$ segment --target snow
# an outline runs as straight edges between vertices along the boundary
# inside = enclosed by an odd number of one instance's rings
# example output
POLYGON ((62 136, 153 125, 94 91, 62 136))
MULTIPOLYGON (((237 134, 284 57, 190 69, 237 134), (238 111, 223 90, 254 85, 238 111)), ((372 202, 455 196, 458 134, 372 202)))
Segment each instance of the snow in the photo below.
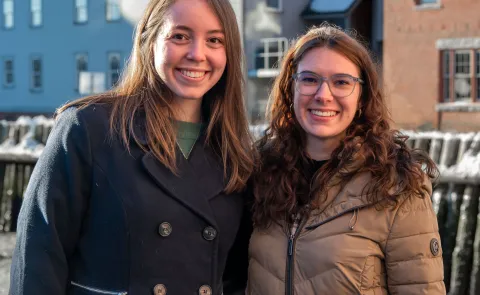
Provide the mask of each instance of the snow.
POLYGON ((15 122, 9 122, 4 120, 0 121, 1 128, 4 130, 8 130, 7 138, 0 144, 0 155, 7 158, 10 157, 20 156, 34 158, 38 158, 42 152, 45 145, 35 139, 35 132, 38 127, 45 127, 52 126, 54 122, 54 119, 49 119, 43 116, 38 116, 33 118, 26 116, 20 116, 15 122), (28 128, 28 131, 19 139, 19 143, 15 138, 15 134, 19 127, 28 128))
POLYGON ((312 0, 311 4, 310 5, 310 9, 315 12, 321 13, 336 12, 342 12, 348 9, 355 1, 356 0, 312 0))

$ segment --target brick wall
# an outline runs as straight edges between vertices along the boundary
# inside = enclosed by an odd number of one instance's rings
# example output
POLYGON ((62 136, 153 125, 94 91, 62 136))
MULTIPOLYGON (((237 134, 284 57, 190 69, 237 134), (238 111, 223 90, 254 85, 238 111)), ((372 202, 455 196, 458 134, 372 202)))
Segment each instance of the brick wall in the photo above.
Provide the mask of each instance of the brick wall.
MULTIPOLYGON (((384 0, 384 39, 383 72, 387 98, 393 118, 398 128, 417 128, 424 129, 435 128, 437 121, 437 113, 434 108, 440 96, 440 53, 436 46, 436 40, 446 38, 480 38, 480 0, 439 0, 441 8, 421 9, 416 8, 415 0, 384 0)), ((480 130, 480 112, 474 113, 461 113, 444 113, 442 120, 442 129, 472 130, 480 130)))

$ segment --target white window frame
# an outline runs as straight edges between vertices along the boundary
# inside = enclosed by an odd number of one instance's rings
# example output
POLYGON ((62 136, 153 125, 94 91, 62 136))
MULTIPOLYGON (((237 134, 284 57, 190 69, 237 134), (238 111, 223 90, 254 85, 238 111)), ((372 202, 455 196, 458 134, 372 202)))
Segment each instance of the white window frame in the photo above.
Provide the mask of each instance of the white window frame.
POLYGON ((106 8, 105 15, 106 19, 108 22, 112 22, 119 21, 121 18, 121 14, 119 0, 106 0, 105 5, 106 3, 106 8))
POLYGON ((80 53, 75 54, 75 69, 76 73, 75 78, 75 89, 78 93, 80 86, 80 78, 81 72, 87 72, 88 70, 88 54, 84 52, 80 53), (80 63, 81 59, 83 59, 85 63, 85 68, 83 69, 80 68, 80 63))
POLYGON ((278 1, 278 5, 276 6, 269 6, 268 1, 270 0, 265 0, 265 6, 267 10, 277 12, 282 12, 283 10, 283 0, 276 0, 278 1))
POLYGON ((88 1, 90 0, 75 0, 75 11, 74 16, 75 18, 74 23, 79 24, 83 24, 88 22, 88 1), (86 18, 82 19, 83 15, 86 18))
POLYGON ((472 51, 470 50, 455 50, 453 56, 453 66, 454 70, 452 74, 454 81, 453 86, 454 84, 454 88, 453 90, 454 96, 452 99, 455 101, 471 101, 472 99, 472 88, 473 78, 472 71, 473 73, 472 64, 472 51), (459 79, 468 79, 470 83, 470 96, 468 97, 458 98, 457 100, 456 89, 456 80, 459 79), (457 55, 466 55, 468 56, 468 60, 464 66, 468 67, 469 71, 469 73, 457 73, 457 55))
POLYGON ((288 49, 288 39, 284 37, 277 38, 264 38, 259 41, 263 44, 263 52, 257 53, 255 57, 263 58, 264 62, 264 68, 256 68, 259 69, 271 69, 276 65, 270 65, 270 57, 277 57, 277 63, 281 62, 288 49), (271 52, 270 49, 270 45, 276 43, 278 50, 271 52))
POLYGON ((427 10, 438 9, 442 8, 441 1, 439 0, 434 0, 434 2, 429 1, 425 2, 424 1, 426 0, 414 0, 415 4, 414 10, 427 10))
POLYGON ((42 0, 30 0, 30 7, 31 23, 31 27, 41 27, 43 24, 43 15, 42 8, 43 10, 42 4, 43 6, 42 0))
POLYGON ((13 29, 14 27, 14 0, 3 0, 3 28, 7 30, 13 29))
POLYGON ((108 63, 107 85, 107 89, 109 89, 115 86, 118 82, 120 79, 122 68, 121 53, 119 52, 109 52, 107 57, 108 63), (113 69, 112 66, 112 61, 115 57, 118 61, 118 69, 113 69), (117 81, 114 81, 113 76, 114 75, 118 75, 117 81))
POLYGON ((3 64, 2 64, 4 72, 3 73, 3 84, 4 88, 10 88, 14 87, 15 83, 15 77, 14 73, 15 67, 14 58, 12 57, 4 57, 3 60, 3 64), (7 62, 11 62, 11 68, 9 69, 7 69, 7 62), (8 81, 8 75, 11 75, 11 82, 8 81))
POLYGON ((43 60, 41 56, 39 55, 33 55, 30 60, 30 67, 31 75, 30 80, 31 78, 30 85, 30 90, 33 92, 38 92, 43 90, 43 60), (35 68, 35 61, 39 61, 40 65, 40 67, 37 71, 35 68), (39 79, 40 85, 38 86, 35 85, 36 81, 36 77, 37 78, 39 79))

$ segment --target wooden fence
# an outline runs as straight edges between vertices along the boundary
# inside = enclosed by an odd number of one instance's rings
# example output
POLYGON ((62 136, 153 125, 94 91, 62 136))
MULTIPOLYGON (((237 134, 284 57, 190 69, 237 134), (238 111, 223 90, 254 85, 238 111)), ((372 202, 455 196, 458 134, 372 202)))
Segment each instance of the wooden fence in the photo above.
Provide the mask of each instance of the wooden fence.
MULTIPOLYGON (((434 209, 437 214, 442 243, 445 273, 445 282, 450 295, 480 294, 480 160, 480 133, 451 133, 429 132, 420 133, 407 131, 402 132, 410 137, 407 143, 410 147, 422 149, 427 152, 440 168, 441 175, 435 183, 432 198, 434 209)), ((21 204, 23 194, 38 156, 32 147, 36 142, 40 147, 45 143, 52 126, 51 120, 41 124, 22 123, 0 121, 0 138, 2 143, 0 147, 0 231, 6 232, 15 231, 18 212, 21 204), (26 150, 30 153, 21 153, 26 150)), ((259 137, 264 130, 265 126, 252 126, 251 131, 255 137, 259 137)))

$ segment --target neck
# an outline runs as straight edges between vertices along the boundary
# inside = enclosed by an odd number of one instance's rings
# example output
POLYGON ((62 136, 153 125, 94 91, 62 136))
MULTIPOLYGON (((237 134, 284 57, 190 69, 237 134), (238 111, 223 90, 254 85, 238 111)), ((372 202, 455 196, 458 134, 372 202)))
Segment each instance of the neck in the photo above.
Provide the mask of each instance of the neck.
POLYGON ((340 142, 340 138, 336 137, 331 138, 323 139, 315 138, 308 138, 307 143, 306 150, 308 155, 311 159, 319 161, 323 160, 327 160, 331 158, 332 152, 339 146, 340 142))
POLYGON ((198 123, 202 121, 201 114, 201 107, 202 99, 194 99, 176 98, 174 107, 175 111, 174 118, 179 121, 198 123))

